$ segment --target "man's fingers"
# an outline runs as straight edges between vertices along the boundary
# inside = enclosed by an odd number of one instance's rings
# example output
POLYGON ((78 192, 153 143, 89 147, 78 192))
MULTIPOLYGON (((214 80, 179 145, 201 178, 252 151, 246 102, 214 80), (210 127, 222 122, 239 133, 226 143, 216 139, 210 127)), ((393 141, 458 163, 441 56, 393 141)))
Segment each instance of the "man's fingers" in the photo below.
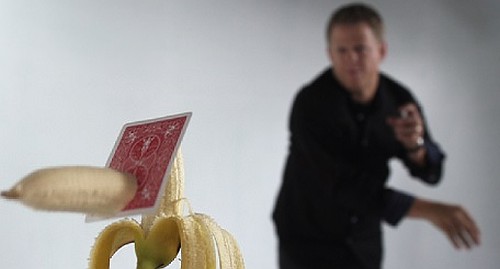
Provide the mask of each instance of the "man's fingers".
POLYGON ((402 118, 408 118, 415 117, 420 115, 417 106, 413 103, 409 103, 405 105, 404 105, 399 109, 401 117, 402 118))
POLYGON ((443 225, 443 229, 454 246, 455 248, 459 249, 463 247, 469 249, 476 245, 480 245, 480 233, 478 228, 473 219, 468 214, 464 209, 459 206, 453 208, 449 220, 447 224, 443 225))
POLYGON ((456 237, 458 238, 460 244, 466 248, 469 249, 472 247, 473 243, 468 233, 464 230, 458 232, 456 237))
POLYGON ((455 248, 458 249, 460 248, 461 244, 460 245, 459 238, 455 235, 456 234, 450 231, 446 231, 448 232, 446 234, 449 239, 452 243, 455 248))
POLYGON ((463 226, 463 232, 467 234, 470 239, 474 244, 479 245, 480 243, 480 231, 478 227, 471 216, 464 210, 462 210, 461 218, 461 222, 463 226))
POLYGON ((459 226, 461 226, 458 222, 452 220, 452 221, 448 222, 442 226, 442 230, 443 230, 450 241, 456 249, 460 249, 464 247, 468 249, 472 247, 471 241, 466 231, 459 226))

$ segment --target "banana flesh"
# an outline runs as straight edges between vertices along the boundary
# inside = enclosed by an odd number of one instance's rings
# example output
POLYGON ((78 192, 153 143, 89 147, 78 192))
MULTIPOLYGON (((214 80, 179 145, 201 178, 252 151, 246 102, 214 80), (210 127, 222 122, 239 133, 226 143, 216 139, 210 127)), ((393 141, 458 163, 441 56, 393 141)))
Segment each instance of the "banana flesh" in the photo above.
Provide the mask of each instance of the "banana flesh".
POLYGON ((122 210, 134 196, 137 189, 137 182, 134 176, 129 174, 120 172, 109 168, 105 168, 85 166, 69 166, 65 167, 56 167, 37 170, 23 178, 8 191, 1 192, 1 196, 5 198, 18 200, 24 204, 35 209, 53 211, 66 211, 87 213, 97 215, 111 215, 122 210))
POLYGON ((184 204, 190 205, 184 197, 184 177, 182 157, 179 151, 174 161, 160 208, 152 215, 143 215, 140 223, 132 219, 126 219, 115 222, 105 228, 98 236, 90 254, 89 269, 109 269, 110 260, 115 252, 121 247, 129 243, 135 243, 135 250, 137 258, 137 269, 155 269, 167 266, 176 258, 180 250, 181 262, 181 269, 210 269, 214 268, 227 269, 245 269, 244 262, 237 242, 231 234, 219 226, 213 219, 206 215, 198 213, 194 213, 189 206, 187 215, 184 214, 184 204))
MULTIPOLYGON (((181 269, 227 268, 236 269, 244 269, 244 262, 237 243, 233 236, 221 227, 209 216, 193 212, 191 208, 187 208, 188 213, 184 215, 184 205, 190 205, 184 195, 184 174, 182 158, 180 150, 174 161, 159 209, 153 214, 143 215, 140 223, 133 219, 124 219, 113 223, 105 228, 98 236, 90 254, 89 269, 109 269, 111 257, 124 245, 134 242, 137 259, 137 269, 153 269, 165 267, 173 261, 180 252, 181 259, 181 269)), ((41 169, 33 172, 22 179, 9 190, 0 193, 5 198, 17 200, 33 208, 42 210, 80 212, 95 215, 112 215, 124 208, 137 192, 137 182, 134 176, 108 168, 81 166, 69 166, 41 169)))

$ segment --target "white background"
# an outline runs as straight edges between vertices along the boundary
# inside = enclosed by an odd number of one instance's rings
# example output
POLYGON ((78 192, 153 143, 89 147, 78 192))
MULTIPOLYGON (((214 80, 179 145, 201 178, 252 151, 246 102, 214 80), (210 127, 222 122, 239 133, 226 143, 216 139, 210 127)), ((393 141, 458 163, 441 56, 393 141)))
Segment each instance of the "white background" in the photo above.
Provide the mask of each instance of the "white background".
MULTIPOLYGON (((41 1, 0 0, 0 189, 7 189, 29 172, 42 167, 71 164, 103 166, 124 123, 191 111, 193 115, 182 145, 186 171, 186 194, 195 210, 211 215, 237 238, 245 257, 247 268, 276 268, 276 239, 270 217, 287 151, 287 120, 291 101, 299 87, 317 75, 328 63, 325 51, 324 26, 332 10, 347 1, 232 0, 80 1, 54 0, 41 1)), ((444 181, 436 188, 425 186, 411 179, 396 161, 392 164, 393 172, 389 184, 425 197, 462 204, 476 219, 482 231, 482 246, 471 251, 455 251, 442 233, 422 221, 406 220, 397 228, 386 228, 385 268, 498 268, 500 248, 498 197, 500 166, 500 129, 498 125, 500 93, 500 38, 498 34, 500 2, 495 0, 461 1, 413 1, 381 0, 372 2, 386 19, 389 54, 382 68, 413 89, 423 105, 434 135, 448 154, 444 181)), ((17 203, 0 200, 0 260, 2 268, 86 268, 90 249, 98 233, 114 220, 85 224, 83 215, 34 211, 17 203)), ((111 268, 136 268, 132 246, 127 246, 113 258, 111 268)))

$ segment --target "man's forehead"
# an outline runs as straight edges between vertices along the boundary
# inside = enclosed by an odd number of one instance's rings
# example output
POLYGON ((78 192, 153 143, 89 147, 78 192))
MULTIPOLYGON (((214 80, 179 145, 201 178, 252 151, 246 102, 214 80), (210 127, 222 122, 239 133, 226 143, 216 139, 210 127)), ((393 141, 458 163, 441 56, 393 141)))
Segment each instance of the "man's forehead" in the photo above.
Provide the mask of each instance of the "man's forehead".
POLYGON ((345 40, 354 39, 358 39, 362 40, 375 38, 375 33, 367 24, 359 23, 357 24, 340 24, 335 26, 332 30, 330 37, 330 39, 337 39, 335 40, 341 39, 345 40))
POLYGON ((374 38, 380 42, 384 42, 383 36, 378 36, 376 31, 368 22, 360 21, 361 22, 356 22, 338 23, 334 24, 330 30, 329 37, 329 42, 333 41, 332 40, 334 35, 338 38, 339 35, 348 36, 364 35, 364 37, 374 38))

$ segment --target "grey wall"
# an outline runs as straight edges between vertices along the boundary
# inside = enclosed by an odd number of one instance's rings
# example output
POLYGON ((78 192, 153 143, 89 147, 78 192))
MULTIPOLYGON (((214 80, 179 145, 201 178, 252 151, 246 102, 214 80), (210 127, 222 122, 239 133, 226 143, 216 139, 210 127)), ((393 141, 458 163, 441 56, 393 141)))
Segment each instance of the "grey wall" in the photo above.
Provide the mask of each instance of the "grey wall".
MULTIPOLYGON (((286 124, 290 103, 297 89, 327 65, 323 29, 330 11, 345 1, 236 1, 222 0, 200 1, 61 1, 0 0, 0 166, 0 189, 7 189, 25 174, 40 167, 69 164, 104 165, 122 125, 127 122, 192 111, 193 116, 182 144, 186 169, 186 195, 195 211, 207 213, 236 236, 245 256, 247 268, 276 268, 276 240, 270 216, 287 150, 286 124)), ((386 245, 385 268, 497 268, 499 263, 500 239, 496 226, 500 222, 497 191, 499 187, 500 131, 497 119, 500 115, 499 100, 500 38, 496 30, 500 25, 498 1, 412 1, 381 0, 373 2, 380 10, 388 25, 389 55, 382 69, 412 88, 423 104, 435 137, 449 154, 444 182, 436 188, 430 188, 410 179, 399 163, 394 162, 390 185, 425 197, 463 204, 476 219, 483 232, 483 246, 472 251, 455 251, 445 237, 428 223, 406 219, 397 229, 386 227, 386 245)), ((88 255, 95 237, 112 220, 85 224, 83 215, 38 212, 12 202, 0 201, 0 238, 0 260, 4 268, 86 268, 88 255)), ((112 268, 136 268, 132 246, 127 246, 112 259, 112 268)))

